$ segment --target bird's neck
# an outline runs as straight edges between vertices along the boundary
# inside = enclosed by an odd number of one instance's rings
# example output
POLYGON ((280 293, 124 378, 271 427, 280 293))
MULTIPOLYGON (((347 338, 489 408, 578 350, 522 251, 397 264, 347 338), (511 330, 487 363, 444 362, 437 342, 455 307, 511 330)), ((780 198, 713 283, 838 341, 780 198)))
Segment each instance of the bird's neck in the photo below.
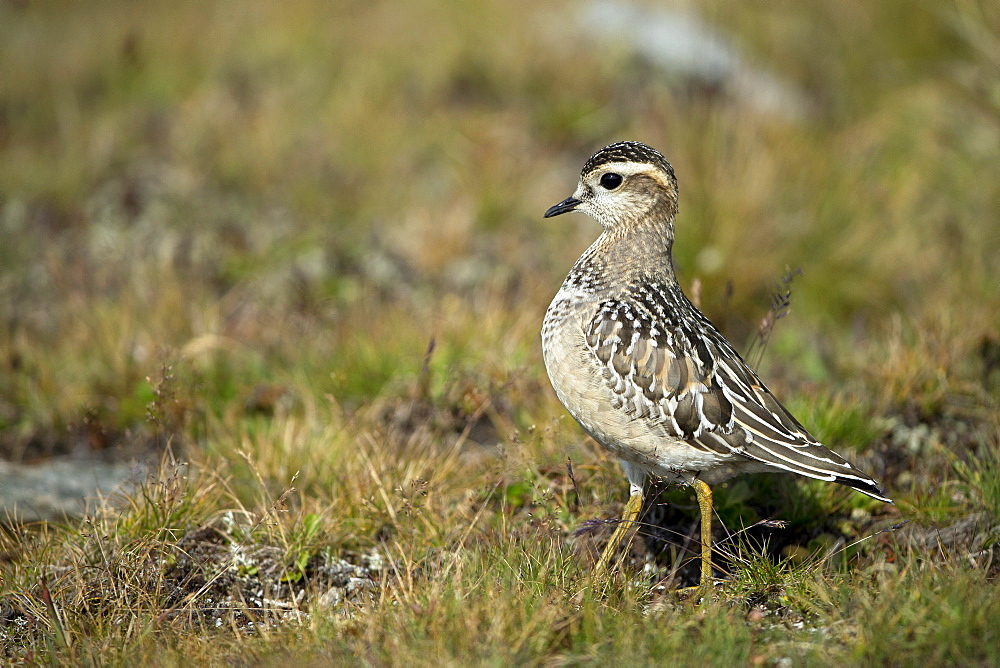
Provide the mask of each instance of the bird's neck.
POLYGON ((618 282, 640 277, 659 279, 669 282, 676 281, 672 262, 673 226, 671 220, 657 221, 647 219, 636 225, 620 225, 605 230, 578 261, 577 266, 599 272, 613 275, 618 282))

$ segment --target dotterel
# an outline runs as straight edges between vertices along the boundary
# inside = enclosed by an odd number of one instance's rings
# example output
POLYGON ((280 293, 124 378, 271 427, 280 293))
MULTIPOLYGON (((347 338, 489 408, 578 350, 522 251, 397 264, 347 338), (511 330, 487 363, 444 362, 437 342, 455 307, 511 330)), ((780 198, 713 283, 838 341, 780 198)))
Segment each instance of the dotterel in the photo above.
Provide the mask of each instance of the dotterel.
POLYGON ((701 510, 701 585, 708 586, 712 580, 711 553, 712 485, 743 472, 783 471, 842 484, 890 504, 877 482, 820 443, 784 408, 709 320, 686 298, 676 279, 671 256, 679 192, 673 168, 659 152, 641 143, 625 141, 602 148, 585 163, 575 193, 546 211, 546 218, 573 211, 585 212, 603 225, 603 232, 576 262, 545 314, 542 333, 544 363, 555 392, 570 413, 596 441, 620 459, 630 485, 630 496, 619 525, 597 563, 597 574, 605 572, 618 546, 639 515, 644 480, 651 474, 694 486, 701 510))

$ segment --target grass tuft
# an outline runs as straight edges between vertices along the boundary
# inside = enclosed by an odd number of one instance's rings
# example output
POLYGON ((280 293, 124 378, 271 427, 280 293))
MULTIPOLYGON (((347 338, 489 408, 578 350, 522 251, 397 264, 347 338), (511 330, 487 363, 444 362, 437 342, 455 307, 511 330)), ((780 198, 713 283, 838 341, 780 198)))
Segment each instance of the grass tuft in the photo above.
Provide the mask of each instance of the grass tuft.
POLYGON ((580 39, 585 6, 551 3, 176 4, 0 3, 0 465, 45 467, 49 459, 135 461, 133 477, 81 516, 23 525, 10 509, 0 531, 0 657, 8 663, 121 665, 341 663, 388 664, 998 664, 997 522, 1000 516, 996 257, 1000 256, 997 166, 1000 108, 995 89, 1000 20, 996 2, 961 0, 947 7, 844 3, 749 3, 697 8, 748 69, 785 83, 804 103, 794 118, 770 114, 744 96, 761 91, 664 72, 632 43, 580 39), (759 369, 765 382, 812 432, 884 483, 894 508, 833 484, 778 475, 740 477, 715 487, 717 592, 695 607, 672 592, 697 579, 697 507, 689 489, 650 489, 640 531, 613 577, 594 583, 590 570, 628 495, 620 469, 565 413, 544 375, 537 336, 543 311, 569 267, 599 232, 591 220, 543 221, 540 212, 571 192, 581 161, 598 147, 619 139, 639 139, 663 150, 677 170, 682 194, 675 252, 678 276, 695 301, 759 369))

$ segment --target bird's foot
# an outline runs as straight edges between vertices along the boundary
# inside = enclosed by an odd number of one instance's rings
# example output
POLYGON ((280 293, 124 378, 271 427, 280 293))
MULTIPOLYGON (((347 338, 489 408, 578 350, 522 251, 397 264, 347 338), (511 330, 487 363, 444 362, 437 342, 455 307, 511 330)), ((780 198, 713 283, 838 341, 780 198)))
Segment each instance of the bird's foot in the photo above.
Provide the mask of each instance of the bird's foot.
POLYGON ((679 600, 696 604, 704 602, 715 592, 716 581, 713 579, 707 582, 702 581, 699 585, 684 587, 674 590, 674 594, 679 600))

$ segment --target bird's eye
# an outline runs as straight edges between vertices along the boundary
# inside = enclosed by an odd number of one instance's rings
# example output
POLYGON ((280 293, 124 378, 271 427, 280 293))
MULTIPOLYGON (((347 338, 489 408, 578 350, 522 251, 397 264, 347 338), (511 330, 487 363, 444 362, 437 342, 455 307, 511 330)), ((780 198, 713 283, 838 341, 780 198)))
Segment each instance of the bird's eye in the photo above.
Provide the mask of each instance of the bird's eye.
POLYGON ((616 173, 609 172, 602 175, 600 179, 600 185, 607 190, 613 190, 620 186, 623 181, 623 177, 616 173))

